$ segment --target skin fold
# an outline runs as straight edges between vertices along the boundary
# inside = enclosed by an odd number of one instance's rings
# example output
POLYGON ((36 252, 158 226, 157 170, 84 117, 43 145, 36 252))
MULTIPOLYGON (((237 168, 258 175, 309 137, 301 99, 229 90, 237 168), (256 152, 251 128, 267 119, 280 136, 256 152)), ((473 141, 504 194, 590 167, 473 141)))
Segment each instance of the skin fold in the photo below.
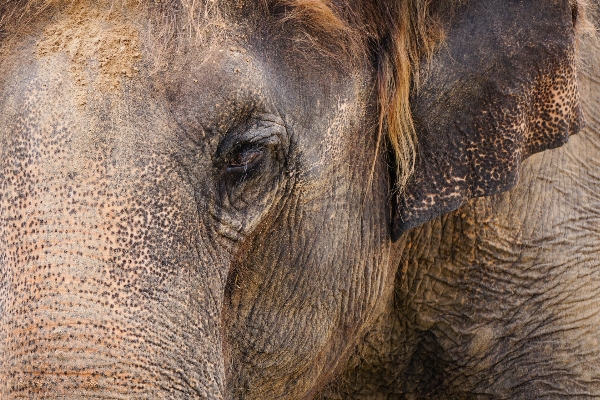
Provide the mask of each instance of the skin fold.
POLYGON ((0 173, 0 398, 105 399, 253 399, 582 398, 600 396, 598 330, 599 176, 598 43, 579 32, 574 2, 559 0, 476 0, 431 3, 431 17, 445 33, 434 53, 417 63, 419 80, 410 97, 419 153, 413 176, 404 190, 397 189, 395 159, 380 123, 381 75, 395 25, 369 28, 367 22, 382 21, 395 2, 340 2, 330 6, 365 29, 343 32, 354 40, 350 46, 301 12, 301 2, 260 6, 241 1, 222 2, 184 18, 194 6, 136 2, 57 2, 28 20, 27 28, 7 30, 0 38, 0 173))
POLYGON ((588 37, 580 42, 578 78, 587 126, 563 147, 533 156, 524 163, 519 182, 514 188, 500 195, 474 199, 459 209, 411 231, 402 240, 402 258, 395 285, 395 293, 386 310, 347 363, 346 374, 335 381, 321 398, 393 399, 434 398, 496 398, 519 399, 542 398, 596 398, 600 393, 599 366, 600 296, 600 238, 598 182, 600 178, 599 150, 600 132, 598 41, 588 37))

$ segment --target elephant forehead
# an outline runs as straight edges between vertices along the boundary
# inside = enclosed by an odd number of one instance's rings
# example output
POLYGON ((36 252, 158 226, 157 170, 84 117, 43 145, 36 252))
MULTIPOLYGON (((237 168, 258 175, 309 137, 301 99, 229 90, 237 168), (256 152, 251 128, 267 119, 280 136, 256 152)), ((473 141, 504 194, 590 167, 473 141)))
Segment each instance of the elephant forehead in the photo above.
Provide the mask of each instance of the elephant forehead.
MULTIPOLYGON (((141 59, 139 35, 137 30, 117 12, 108 13, 99 11, 95 6, 83 1, 62 14, 58 20, 45 27, 43 39, 38 43, 37 56, 42 59, 57 53, 63 53, 67 55, 73 80, 79 88, 85 90, 90 85, 96 88, 117 93, 121 88, 121 82, 124 77, 130 77, 137 72, 136 63, 141 59), (95 68, 94 74, 87 73, 90 66, 95 68)), ((83 94, 79 94, 78 99, 81 103, 85 102, 83 94)))

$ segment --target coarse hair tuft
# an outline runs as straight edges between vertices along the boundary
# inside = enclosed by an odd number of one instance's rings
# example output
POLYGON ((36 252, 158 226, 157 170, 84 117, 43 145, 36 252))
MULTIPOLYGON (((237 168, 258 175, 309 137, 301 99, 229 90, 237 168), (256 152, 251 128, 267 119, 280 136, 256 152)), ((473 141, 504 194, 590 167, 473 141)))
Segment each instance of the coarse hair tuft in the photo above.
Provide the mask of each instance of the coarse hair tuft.
MULTIPOLYGON (((443 38, 444 33, 433 8, 441 2, 459 4, 468 0, 254 0, 254 5, 262 5, 282 23, 295 23, 304 28, 315 44, 325 43, 322 49, 340 49, 346 54, 362 54, 370 58, 377 71, 377 85, 379 112, 379 135, 387 134, 387 139, 393 151, 396 163, 396 189, 403 190, 414 171, 417 154, 417 138, 409 101, 412 91, 418 88, 420 63, 431 56, 436 46, 443 38)), ((211 0, 106 0, 110 5, 119 1, 132 5, 144 6, 168 19, 170 10, 177 10, 179 20, 185 19, 184 24, 191 29, 202 30, 218 12, 219 4, 236 4, 242 6, 249 1, 233 0, 222 2, 211 0)), ((0 42, 12 26, 25 24, 37 17, 61 6, 72 4, 76 0, 0 0, 0 42)), ((591 0, 572 0, 573 17, 584 30, 594 31, 588 17, 592 12, 591 0)))

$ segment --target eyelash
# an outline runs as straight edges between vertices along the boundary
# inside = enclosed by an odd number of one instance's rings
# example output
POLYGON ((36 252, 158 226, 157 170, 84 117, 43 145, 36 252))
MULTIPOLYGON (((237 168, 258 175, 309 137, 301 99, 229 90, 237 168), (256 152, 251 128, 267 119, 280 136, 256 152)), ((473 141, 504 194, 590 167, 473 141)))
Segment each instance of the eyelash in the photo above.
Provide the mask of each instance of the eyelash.
POLYGON ((229 172, 242 172, 246 173, 254 164, 260 163, 263 157, 265 150, 263 147, 258 147, 254 146, 250 147, 246 146, 241 146, 231 155, 227 161, 226 170, 229 172))

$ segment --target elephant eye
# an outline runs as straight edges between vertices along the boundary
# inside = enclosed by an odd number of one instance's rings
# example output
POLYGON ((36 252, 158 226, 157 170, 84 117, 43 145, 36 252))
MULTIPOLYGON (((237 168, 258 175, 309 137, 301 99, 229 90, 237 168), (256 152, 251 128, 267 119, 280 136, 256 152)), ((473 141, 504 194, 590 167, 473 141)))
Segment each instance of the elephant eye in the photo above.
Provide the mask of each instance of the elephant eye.
POLYGON ((259 147, 245 147, 243 146, 236 150, 229 158, 227 162, 226 169, 228 172, 239 173, 239 172, 246 173, 258 167, 264 157, 264 149, 259 147))
POLYGON ((226 134, 218 145, 213 164, 222 191, 232 196, 234 192, 243 191, 249 188, 248 184, 259 180, 264 183, 277 181, 277 177, 281 171, 285 158, 285 151, 282 143, 287 141, 287 132, 283 124, 277 116, 258 114, 258 116, 251 118, 226 134))

